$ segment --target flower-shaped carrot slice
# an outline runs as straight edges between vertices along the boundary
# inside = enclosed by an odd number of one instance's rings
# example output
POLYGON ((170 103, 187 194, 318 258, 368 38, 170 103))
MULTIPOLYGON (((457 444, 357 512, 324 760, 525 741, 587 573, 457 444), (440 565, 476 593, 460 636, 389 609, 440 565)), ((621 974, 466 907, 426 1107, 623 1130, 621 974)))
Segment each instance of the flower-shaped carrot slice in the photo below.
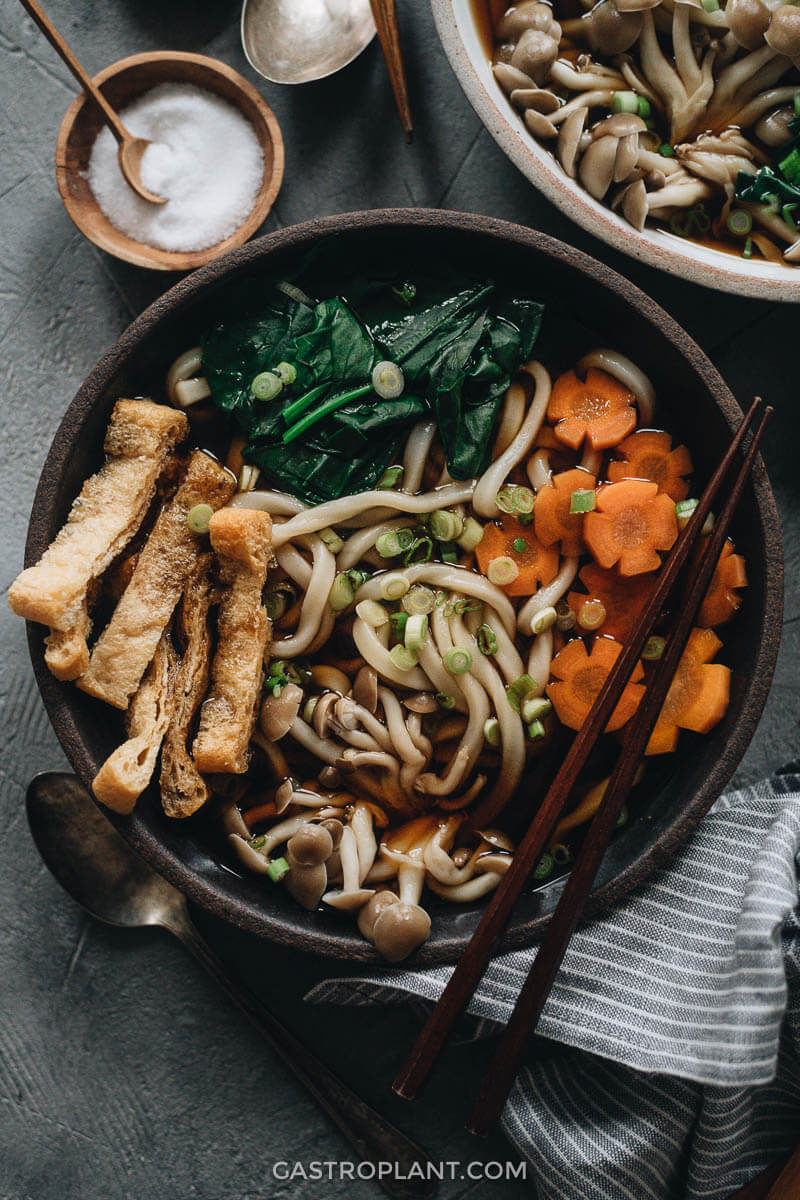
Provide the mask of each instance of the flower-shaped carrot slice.
POLYGON ((560 541, 562 553, 567 556, 577 556, 583 552, 583 525, 586 513, 571 513, 572 497, 574 492, 594 490, 596 482, 595 477, 583 469, 576 468, 552 476, 550 486, 541 488, 537 494, 534 507, 534 519, 536 536, 543 545, 551 546, 560 541))
POLYGON ((647 756, 674 751, 677 746, 680 728, 700 733, 709 732, 724 716, 729 704, 731 671, 727 666, 711 662, 723 644, 711 629, 693 628, 646 750, 647 756))
POLYGON ((620 575, 629 576, 658 569, 662 562, 657 551, 670 549, 677 537, 678 530, 674 503, 668 495, 659 492, 657 483, 635 480, 626 480, 599 488, 597 493, 596 510, 587 514, 584 526, 584 540, 599 565, 608 569, 618 563, 620 575))
POLYGON ((683 477, 692 473, 693 467, 689 452, 685 446, 672 447, 672 439, 667 432, 642 430, 634 433, 619 444, 617 450, 624 461, 613 461, 608 466, 608 479, 614 483, 629 478, 648 480, 657 483, 660 491, 665 493, 677 502, 686 498, 689 493, 689 485, 683 477))
POLYGON ((734 553, 734 545, 729 539, 724 546, 710 585, 698 614, 697 624, 704 627, 711 627, 723 624, 731 619, 741 604, 742 598, 735 589, 747 586, 747 579, 744 557, 734 553))
POLYGON ((528 596, 536 592, 539 586, 549 584, 558 572, 559 556, 557 550, 542 545, 531 528, 510 517, 503 517, 502 525, 486 524, 484 534, 475 551, 479 569, 487 575, 491 561, 498 558, 509 558, 518 567, 518 574, 511 582, 502 586, 502 590, 509 596, 528 596))
MULTIPOLYGON (((597 637, 589 653, 584 642, 579 639, 572 640, 557 655, 551 664, 551 673, 558 681, 548 685, 546 690, 559 718, 564 725, 575 730, 580 729, 622 648, 618 642, 606 637, 597 637)), ((638 662, 606 727, 607 733, 617 730, 632 717, 646 689, 638 682, 644 674, 641 662, 638 662)))
POLYGON ((583 604, 588 600, 599 600, 607 612, 602 625, 602 633, 624 644, 655 587, 656 576, 650 573, 626 578, 621 576, 614 570, 606 570, 590 562, 580 570, 579 578, 587 590, 586 594, 575 591, 569 592, 567 600, 577 617, 583 604))
POLYGON ((635 397, 615 379, 605 372, 591 367, 582 381, 573 370, 561 375, 553 386, 547 412, 548 421, 555 424, 555 435, 564 443, 576 450, 587 439, 592 449, 606 449, 616 445, 635 429, 637 417, 634 405, 635 397))

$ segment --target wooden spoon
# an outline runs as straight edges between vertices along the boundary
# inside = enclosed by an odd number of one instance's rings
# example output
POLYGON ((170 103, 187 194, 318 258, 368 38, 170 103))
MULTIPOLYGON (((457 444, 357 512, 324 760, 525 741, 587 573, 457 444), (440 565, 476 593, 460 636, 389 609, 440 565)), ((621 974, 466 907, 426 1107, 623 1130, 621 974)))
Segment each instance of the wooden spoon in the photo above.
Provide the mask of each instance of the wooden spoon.
POLYGON ((167 199, 157 195, 146 188, 140 177, 140 167, 143 154, 152 143, 148 139, 134 137, 125 127, 117 114, 84 69, 62 37, 39 6, 34 0, 19 0, 22 5, 30 15, 88 95, 95 101, 118 144, 118 160, 123 176, 131 188, 143 199, 154 204, 163 204, 167 199))

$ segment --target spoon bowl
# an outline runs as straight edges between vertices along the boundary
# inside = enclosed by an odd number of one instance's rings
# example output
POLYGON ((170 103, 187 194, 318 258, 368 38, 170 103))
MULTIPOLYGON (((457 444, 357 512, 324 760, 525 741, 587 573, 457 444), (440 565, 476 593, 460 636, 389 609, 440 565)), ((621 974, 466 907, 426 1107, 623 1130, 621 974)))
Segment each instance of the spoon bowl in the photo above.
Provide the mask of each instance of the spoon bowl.
POLYGON ((299 84, 323 78, 343 68, 362 52, 375 35, 376 29, 369 0, 244 0, 241 21, 241 36, 244 52, 252 68, 272 83, 299 84))
MULTIPOLYGON (((59 132, 56 154, 56 180, 67 213, 83 234, 94 244, 123 261, 150 268, 182 272, 192 270, 245 243, 255 233, 266 218, 281 186, 284 166, 283 142, 278 122, 271 108, 251 84, 226 64, 204 56, 180 52, 160 51, 135 55, 115 62, 96 75, 93 81, 117 112, 156 86, 165 82, 191 84, 213 93, 235 106, 249 121, 259 141, 264 159, 264 176, 251 213, 239 228, 218 244, 193 252, 165 251, 140 242, 117 229, 99 207, 86 178, 91 149, 104 121, 95 104, 84 93, 75 99, 65 115, 59 132)), ((145 139, 135 139, 142 147, 140 155, 148 144, 145 139)))
POLYGON ((118 155, 118 160, 123 174, 126 180, 136 180, 135 189, 138 195, 147 201, 154 204, 161 204, 166 203, 166 198, 155 194, 144 185, 141 179, 141 163, 145 152, 152 143, 148 139, 140 138, 128 138, 119 144, 118 155))

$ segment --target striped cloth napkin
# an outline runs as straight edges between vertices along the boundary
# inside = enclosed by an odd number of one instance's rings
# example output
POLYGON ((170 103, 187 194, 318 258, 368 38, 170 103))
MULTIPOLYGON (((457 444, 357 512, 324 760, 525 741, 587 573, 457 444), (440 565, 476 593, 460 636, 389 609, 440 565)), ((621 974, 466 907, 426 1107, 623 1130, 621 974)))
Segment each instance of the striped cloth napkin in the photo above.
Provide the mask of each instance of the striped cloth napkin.
MULTIPOLYGON (((541 1200, 722 1200, 795 1145, 800 1135, 800 912, 798 886, 800 847, 800 761, 769 780, 720 798, 687 845, 651 881, 605 915, 583 926, 574 936, 540 1021, 539 1034, 556 1042, 528 1058, 503 1112, 503 1129, 520 1154, 527 1159, 541 1200)), ((387 970, 321 982, 308 994, 308 1000, 354 1004, 408 1002, 409 993, 431 1002, 441 995, 450 967, 421 970, 387 970)), ((536 950, 503 954, 492 961, 469 1008, 484 1026, 507 1020, 536 950)))

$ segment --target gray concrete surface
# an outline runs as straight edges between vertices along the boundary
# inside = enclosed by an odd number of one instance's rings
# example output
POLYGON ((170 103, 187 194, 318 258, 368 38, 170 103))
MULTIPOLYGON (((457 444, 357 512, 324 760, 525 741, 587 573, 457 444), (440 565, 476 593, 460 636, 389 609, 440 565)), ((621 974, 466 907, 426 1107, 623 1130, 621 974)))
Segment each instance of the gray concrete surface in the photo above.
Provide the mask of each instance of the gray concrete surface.
MULTIPOLYGON (((270 1168, 277 1161, 350 1158, 336 1131, 182 949, 159 934, 129 934, 96 926, 66 899, 41 865, 28 835, 23 804, 25 785, 35 772, 65 763, 34 688, 22 625, 0 607, 0 773, 0 1200, 253 1200, 257 1197, 370 1197, 378 1194, 373 1183, 276 1182, 270 1168)), ((294 90, 258 83, 281 121, 287 148, 285 184, 266 230, 316 215, 387 204, 436 206, 489 213, 543 229, 605 259, 654 296, 698 338, 742 400, 758 390, 779 408, 765 451, 786 530, 787 596, 784 643, 772 695, 739 777, 750 781, 797 753, 800 542, 797 493, 798 434, 796 313, 789 309, 706 292, 620 258, 566 221, 506 162, 465 101, 440 49, 425 0, 401 0, 401 21, 417 130, 413 148, 403 144, 377 45, 338 77, 294 90)), ((4 517, 1 549, 3 590, 20 567, 27 516, 40 467, 62 411, 90 367, 126 324, 171 281, 110 259, 87 243, 68 221, 55 190, 53 159, 57 125, 74 92, 70 77, 19 6, 7 0, 0 14, 0 351, 4 517)), ((325 967, 200 919, 216 949, 368 1098, 425 1144, 435 1160, 506 1159, 503 1139, 477 1144, 462 1131, 463 1101, 483 1053, 453 1048, 425 1102, 412 1108, 391 1096, 387 1086, 416 1025, 411 1011, 326 1013, 304 1009, 298 998, 325 967)), ((48 10, 91 70, 135 51, 163 48, 195 50, 219 57, 248 74, 237 38, 238 4, 231 0, 47 0, 48 10)), ((488 1195, 506 1200, 531 1193, 522 1183, 478 1183, 456 1179, 440 1189, 447 1200, 488 1195)))

